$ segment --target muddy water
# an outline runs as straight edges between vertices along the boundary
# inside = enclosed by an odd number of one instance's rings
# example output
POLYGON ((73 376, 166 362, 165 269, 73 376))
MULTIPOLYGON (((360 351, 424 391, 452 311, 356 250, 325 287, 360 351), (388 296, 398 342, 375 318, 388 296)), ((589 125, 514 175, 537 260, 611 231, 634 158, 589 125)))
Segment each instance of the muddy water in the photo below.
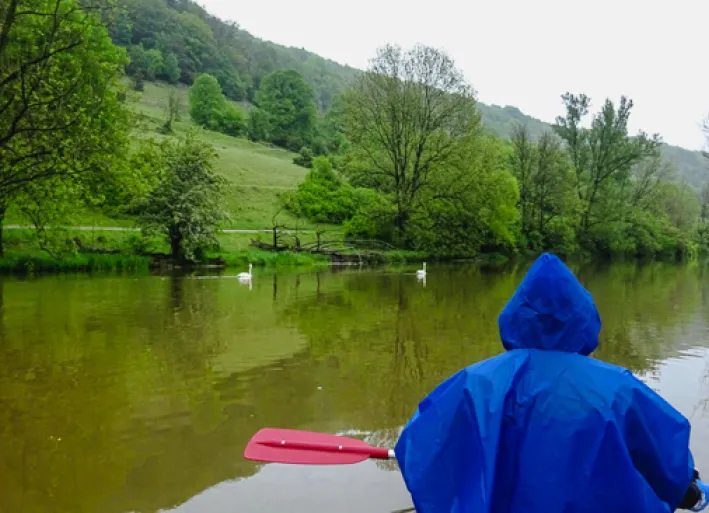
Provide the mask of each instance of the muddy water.
MULTIPOLYGON (((524 267, 490 270, 462 265, 430 266, 425 285, 409 269, 324 271, 278 273, 255 270, 251 288, 228 275, 198 276, 47 277, 30 280, 4 279, 0 288, 0 513, 114 513, 172 511, 179 513, 388 512, 411 505, 396 464, 367 462, 342 468, 263 465, 242 459, 248 438, 264 425, 353 434, 378 445, 391 446, 420 399, 444 378, 464 366, 502 351, 497 334, 496 316, 523 276, 524 267)), ((603 323, 601 347, 594 356, 632 369, 692 420, 692 445, 699 468, 709 474, 709 387, 706 360, 709 349, 709 276, 701 267, 652 264, 574 268, 596 299, 603 323)))

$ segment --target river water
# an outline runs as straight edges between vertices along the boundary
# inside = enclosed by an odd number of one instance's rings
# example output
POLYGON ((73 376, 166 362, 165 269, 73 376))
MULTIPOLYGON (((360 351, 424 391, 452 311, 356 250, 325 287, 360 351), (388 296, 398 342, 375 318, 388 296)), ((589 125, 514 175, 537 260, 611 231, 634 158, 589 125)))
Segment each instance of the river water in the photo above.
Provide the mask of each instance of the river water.
MULTIPOLYGON (((459 264, 430 267, 426 283, 418 281, 411 268, 365 270, 356 268, 282 273, 255 270, 251 287, 230 275, 152 276, 71 276, 0 280, 0 513, 226 513, 302 513, 389 512, 412 505, 395 462, 368 462, 336 467, 264 465, 242 459, 247 440, 261 427, 283 427, 354 435, 377 445, 392 446, 420 399, 442 380, 464 366, 501 352, 496 317, 524 274, 525 266, 493 270, 459 264)), ((601 347, 593 356, 631 368, 692 421, 692 448, 699 468, 709 475, 709 368, 709 273, 701 267, 654 264, 573 267, 594 296, 603 322, 601 347)))

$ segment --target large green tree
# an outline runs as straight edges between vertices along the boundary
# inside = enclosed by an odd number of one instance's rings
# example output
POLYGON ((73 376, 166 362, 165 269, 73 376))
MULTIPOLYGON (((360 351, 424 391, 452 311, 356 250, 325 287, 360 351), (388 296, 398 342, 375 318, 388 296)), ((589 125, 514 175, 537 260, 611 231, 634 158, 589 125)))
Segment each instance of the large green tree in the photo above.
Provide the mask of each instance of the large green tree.
POLYGON ((270 140, 275 144, 296 151, 312 141, 316 124, 316 112, 313 90, 296 70, 278 70, 264 77, 261 81, 255 100, 259 108, 268 115, 270 130, 270 140))
POLYGON ((128 132, 128 115, 117 100, 117 82, 127 61, 125 51, 112 43, 99 15, 104 6, 86 0, 80 3, 76 0, 5 0, 0 5, 0 225, 9 205, 26 189, 47 180, 61 181, 64 188, 80 183, 97 183, 101 175, 109 174, 124 151, 128 132))
POLYGON ((154 171, 160 178, 158 184, 144 199, 138 207, 139 221, 146 234, 154 233, 164 236, 170 245, 171 255, 174 259, 182 261, 194 261, 203 259, 205 248, 217 244, 216 235, 219 223, 227 218, 223 203, 225 179, 214 170, 215 150, 212 146, 198 139, 191 131, 184 139, 174 143, 166 140, 157 152, 151 153, 154 171))
POLYGON ((360 76, 346 96, 347 135, 367 177, 359 177, 370 185, 393 195, 397 211, 396 222, 400 238, 405 244, 408 223, 422 196, 436 179, 437 174, 460 162, 458 156, 478 133, 481 125, 473 90, 450 58, 444 53, 434 48, 418 45, 406 51, 396 46, 386 46, 379 49, 368 71, 360 76))
POLYGON ((241 111, 228 102, 222 93, 221 87, 218 81, 213 75, 203 74, 196 79, 189 92, 190 112, 192 119, 200 125, 211 130, 220 131, 235 136, 240 135, 246 131, 246 122, 241 111))
POLYGON ((558 139, 548 132, 543 133, 537 141, 533 141, 529 129, 526 125, 517 125, 513 131, 512 137, 511 168, 519 184, 519 206, 523 242, 529 249, 538 250, 553 247, 558 250, 562 246, 569 248, 573 237, 578 203, 575 199, 573 177, 567 156, 558 139), (559 240, 566 234, 567 241, 559 240))
POLYGON ((614 221, 618 212, 614 207, 614 188, 617 183, 626 180, 631 173, 633 166, 658 153, 661 143, 659 135, 655 134, 651 136, 642 131, 631 137, 628 132, 628 122, 633 105, 632 100, 622 96, 617 107, 608 98, 599 112, 593 115, 590 128, 585 128, 580 125, 589 111, 590 98, 583 94, 579 95, 565 93, 562 97, 566 110, 566 115, 557 117, 554 129, 565 143, 575 174, 576 192, 581 203, 580 232, 584 237, 592 226, 614 221))

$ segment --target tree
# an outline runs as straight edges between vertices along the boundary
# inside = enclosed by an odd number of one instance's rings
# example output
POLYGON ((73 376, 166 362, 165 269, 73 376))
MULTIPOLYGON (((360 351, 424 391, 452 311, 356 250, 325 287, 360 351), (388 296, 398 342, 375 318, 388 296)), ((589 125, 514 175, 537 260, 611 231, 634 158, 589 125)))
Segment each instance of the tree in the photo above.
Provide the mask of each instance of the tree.
POLYGON ((191 116, 196 123, 208 129, 222 132, 232 136, 239 136, 246 132, 246 122, 241 111, 227 101, 216 78, 208 74, 204 74, 199 76, 189 91, 190 110, 191 116))
POLYGON ((174 90, 170 90, 168 98, 168 103, 165 110, 166 119, 160 131, 166 134, 170 134, 173 132, 172 125, 173 122, 179 119, 180 115, 181 105, 180 99, 174 90))
POLYGON ((287 202, 286 206, 291 212, 303 215, 313 222, 338 224, 347 220, 354 214, 356 205, 355 191, 333 168, 327 157, 320 156, 312 159, 312 168, 308 173, 304 181, 299 184, 297 190, 292 194, 287 202))
POLYGON ((160 50, 156 49, 152 49, 145 51, 146 66, 146 72, 145 77, 150 81, 154 81, 157 77, 162 71, 164 67, 164 61, 163 56, 160 50))
POLYGON ((247 124, 243 113, 235 106, 225 101, 224 109, 219 120, 219 130, 224 133, 231 136, 236 137, 244 135, 247 131, 247 124))
POLYGON ((658 152, 633 166, 629 182, 629 205, 633 207, 641 207, 653 198, 653 194, 660 184, 671 180, 675 174, 672 164, 663 158, 662 154, 658 152))
POLYGON ((275 144, 296 151, 311 141, 316 124, 316 111, 313 90, 296 70, 279 70, 265 76, 261 81, 255 100, 259 108, 268 115, 270 130, 270 140, 275 144))
POLYGON ((347 134, 361 160, 366 163, 372 184, 394 195, 397 212, 396 223, 401 240, 405 243, 407 224, 421 196, 430 185, 433 177, 452 163, 456 156, 481 126, 473 90, 447 55, 433 48, 418 45, 407 51, 395 46, 389 46, 379 49, 368 71, 360 76, 346 96, 347 134))
POLYGON ((180 70, 177 58, 174 53, 169 52, 165 57, 162 71, 160 75, 161 77, 170 83, 176 83, 180 77, 180 70))
POLYGON ((190 113, 193 120, 198 124, 206 128, 213 130, 218 130, 219 126, 219 120, 226 103, 221 91, 221 88, 216 78, 211 75, 205 74, 201 74, 195 81, 189 91, 190 113))
POLYGON ((634 137, 628 136, 628 121, 633 105, 633 101, 622 96, 617 109, 608 98, 599 112, 593 116, 591 127, 587 129, 581 127, 581 121, 588 114, 590 99, 585 95, 576 95, 566 92, 562 97, 566 110, 566 115, 557 117, 554 129, 565 143, 575 173, 577 194, 581 203, 580 232, 585 236, 591 226, 609 221, 609 216, 614 216, 614 210, 606 200, 612 198, 612 188, 614 183, 624 180, 631 172, 633 166, 658 152, 661 142, 659 135, 655 134, 650 136, 641 131, 634 137))
POLYGON ((429 176, 429 185, 421 192, 421 206, 414 211, 409 222, 409 230, 414 248, 439 256, 465 257, 481 252, 514 252, 519 214, 517 207, 519 196, 518 186, 507 166, 505 149, 501 140, 492 136, 471 138, 467 145, 462 146, 446 167, 429 176))
POLYGON ((154 167, 160 178, 158 185, 148 194, 138 207, 139 223, 147 234, 155 233, 163 235, 169 242, 172 256, 177 261, 195 261, 203 259, 205 249, 217 244, 216 234, 219 223, 228 218, 223 208, 225 180, 215 172, 213 166, 216 155, 214 148, 198 139, 191 131, 184 139, 174 143, 167 141, 163 143, 161 152, 154 162, 154 167))
POLYGON ((217 79, 225 96, 236 101, 240 101, 244 99, 246 95, 246 87, 237 73, 225 64, 225 67, 215 72, 215 76, 217 79))
POLYGON ((129 62, 126 66, 126 73, 131 76, 136 76, 140 75, 142 78, 146 78, 146 71, 148 67, 148 59, 144 48, 142 44, 138 45, 132 45, 128 47, 129 62))
POLYGON ((249 110, 248 129, 248 137, 253 141, 268 141, 270 137, 270 125, 268 115, 260 109, 254 107, 249 110))
POLYGON ((572 177, 567 157, 558 140, 550 132, 544 132, 536 143, 531 138, 528 127, 524 125, 518 125, 513 129, 512 140, 511 168, 519 184, 519 205, 522 233, 530 250, 549 249, 552 243, 551 239, 556 239, 549 226, 559 229, 559 223, 549 224, 565 215, 565 223, 574 223, 576 212, 572 177))
POLYGON ((97 177, 109 173, 126 148, 129 123, 129 116, 118 100, 116 89, 120 75, 127 62, 126 52, 112 43, 98 15, 100 6, 87 0, 81 3, 75 0, 23 0, 4 3, 0 28, 0 226, 8 206, 26 188, 47 180, 61 180, 66 187, 78 180, 89 181, 92 176, 97 177))
POLYGON ((154 81, 158 75, 162 73, 165 65, 162 53, 157 49, 145 50, 142 44, 137 45, 128 46, 128 51, 130 59, 129 63, 126 67, 126 73, 132 76, 154 81))

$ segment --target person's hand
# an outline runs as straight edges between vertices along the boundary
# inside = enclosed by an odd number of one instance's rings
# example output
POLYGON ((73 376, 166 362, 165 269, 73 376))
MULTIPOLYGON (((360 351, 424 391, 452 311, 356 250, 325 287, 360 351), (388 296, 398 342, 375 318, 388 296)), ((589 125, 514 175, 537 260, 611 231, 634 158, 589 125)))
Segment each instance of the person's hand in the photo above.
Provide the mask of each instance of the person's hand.
POLYGON ((709 504, 709 484, 705 483, 698 479, 695 482, 701 492, 701 497, 698 503, 693 507, 689 509, 696 512, 704 510, 709 504))

